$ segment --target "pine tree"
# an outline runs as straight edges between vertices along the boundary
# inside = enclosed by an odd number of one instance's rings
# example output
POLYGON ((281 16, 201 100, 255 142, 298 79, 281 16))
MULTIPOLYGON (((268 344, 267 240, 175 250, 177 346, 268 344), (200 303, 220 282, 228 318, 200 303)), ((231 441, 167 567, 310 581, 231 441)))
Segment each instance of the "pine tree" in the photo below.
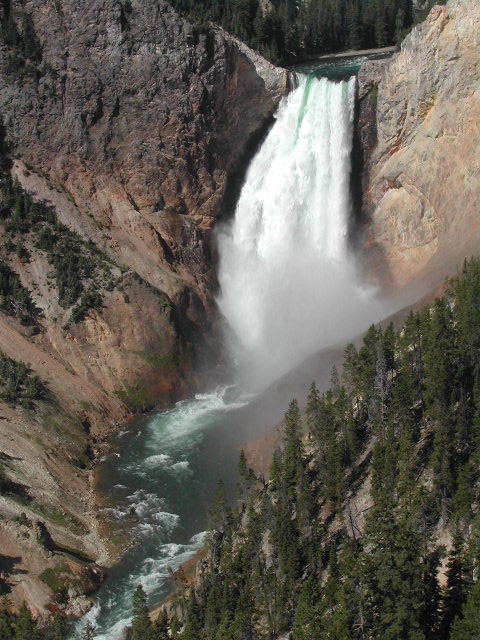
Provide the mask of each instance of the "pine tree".
POLYGON ((27 608, 25 603, 23 603, 18 615, 15 626, 15 631, 14 640, 37 640, 39 636, 35 623, 30 612, 27 608))
POLYGON ((132 640, 150 640, 152 629, 152 624, 149 615, 149 610, 147 604, 147 596, 142 586, 138 584, 133 596, 133 608, 132 631, 132 640))
POLYGON ((246 586, 241 593, 236 606, 233 620, 230 629, 230 636, 232 640, 255 640, 254 622, 255 614, 255 608, 253 599, 249 589, 246 586))
POLYGON ((391 387, 391 382, 387 366, 387 362, 382 344, 379 340, 376 347, 376 357, 374 386, 370 400, 369 415, 370 415, 376 432, 380 434, 383 443, 385 439, 385 432, 388 404, 391 387))
POLYGON ((352 343, 349 343, 345 349, 344 353, 343 372, 342 374, 343 380, 350 397, 355 398, 360 394, 359 383, 359 356, 355 347, 352 343))
POLYGON ((296 486, 302 472, 302 452, 303 452, 301 440, 301 418, 297 400, 292 400, 285 416, 284 447, 284 455, 282 471, 282 477, 283 483, 287 492, 291 492, 296 486))
POLYGON ((53 636, 52 640, 64 640, 68 637, 69 631, 69 627, 65 619, 62 615, 58 614, 54 617, 53 630, 53 636))
POLYGON ((209 528, 216 531, 223 535, 231 524, 232 515, 232 511, 228 502, 224 482, 220 479, 217 484, 212 508, 209 513, 209 528))
POLYGON ((169 632, 168 615, 165 609, 162 610, 155 621, 153 627, 152 636, 152 640, 169 640, 169 632))
POLYGON ((255 481, 255 476, 252 470, 248 466, 243 448, 240 453, 238 469, 238 474, 237 491, 239 499, 245 504, 247 503, 250 491, 255 481))
POLYGON ((427 315, 426 322, 426 335, 424 359, 425 367, 425 398, 426 402, 436 417, 444 413, 450 404, 452 393, 452 385, 454 381, 454 358, 455 350, 452 313, 444 298, 436 300, 434 306, 427 315))
POLYGON ((364 630, 368 636, 388 640, 396 640, 400 638, 420 640, 424 637, 421 628, 422 598, 422 574, 420 562, 420 539, 415 529, 413 520, 408 513, 402 514, 398 520, 393 517, 391 508, 385 503, 373 511, 369 519, 367 535, 367 544, 371 546, 370 550, 362 554, 360 563, 362 568, 361 582, 363 586, 363 601, 364 630))
POLYGON ((423 583, 423 592, 421 622, 421 628, 424 634, 426 640, 436 640, 438 637, 440 617, 441 594, 437 576, 440 563, 440 553, 436 550, 424 556, 422 581, 423 583))
POLYGON ((441 622, 439 632, 439 638, 442 640, 448 640, 450 633, 450 628, 456 616, 461 610, 466 598, 467 582, 463 552, 463 539, 458 529, 454 536, 453 547, 448 560, 446 575, 447 581, 442 601, 441 622))
POLYGON ((14 637, 12 627, 12 619, 9 613, 5 601, 0 608, 0 640, 13 640, 14 637))
POLYGON ((182 640, 202 640, 203 637, 201 617, 196 595, 195 591, 192 587, 189 597, 185 626, 182 635, 182 640))
POLYGON ((468 597, 466 602, 463 606, 461 616, 457 615, 453 623, 452 630, 450 636, 450 640, 479 640, 480 636, 480 582, 477 582, 473 587, 468 597))
POLYGON ((347 4, 347 14, 346 21, 348 33, 348 46, 350 49, 357 50, 361 48, 362 44, 362 30, 360 14, 360 4, 357 0, 353 0, 347 4))
POLYGON ((383 0, 378 0, 376 10, 375 33, 375 38, 377 47, 386 47, 389 41, 388 36, 388 29, 387 18, 384 6, 383 0))
POLYGON ((82 633, 82 640, 94 640, 95 636, 96 629, 92 622, 91 621, 87 621, 86 625, 82 633))
POLYGON ((302 588, 295 614, 292 632, 292 636, 293 640, 316 640, 320 638, 321 632, 318 607, 320 599, 320 591, 317 583, 313 576, 310 576, 305 582, 302 588))
POLYGON ((311 434, 316 430, 319 418, 320 396, 314 380, 311 384, 308 395, 307 400, 306 416, 308 429, 311 434))
POLYGON ((282 477, 282 455, 280 449, 276 448, 273 453, 272 462, 269 473, 269 486, 272 491, 278 491, 281 487, 282 477))

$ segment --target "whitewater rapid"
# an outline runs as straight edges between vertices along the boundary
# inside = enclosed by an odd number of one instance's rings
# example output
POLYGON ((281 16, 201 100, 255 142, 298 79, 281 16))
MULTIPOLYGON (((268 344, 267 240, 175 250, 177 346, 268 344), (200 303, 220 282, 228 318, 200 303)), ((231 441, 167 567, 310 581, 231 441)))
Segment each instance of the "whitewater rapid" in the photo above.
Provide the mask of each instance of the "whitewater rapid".
POLYGON ((316 350, 352 335, 383 314, 383 305, 375 299, 373 290, 359 282, 356 263, 348 242, 349 225, 352 217, 350 191, 351 155, 354 120, 356 77, 340 82, 305 75, 299 76, 298 85, 282 102, 275 117, 275 122, 248 169, 233 221, 218 234, 220 295, 217 302, 226 320, 227 332, 234 358, 255 388, 263 387, 289 370, 316 350))
POLYGON ((210 393, 198 394, 192 399, 180 401, 170 410, 144 418, 134 429, 121 432, 112 443, 114 450, 102 463, 96 488, 105 506, 100 512, 102 520, 116 536, 120 530, 129 538, 131 546, 119 565, 113 568, 95 598, 94 608, 75 625, 72 637, 80 640, 87 620, 95 625, 95 640, 122 640, 125 628, 131 621, 133 591, 138 584, 142 585, 150 601, 157 602, 165 598, 171 588, 171 573, 191 558, 204 544, 206 517, 219 478, 224 478, 230 490, 235 486, 239 442, 234 440, 237 429, 228 430, 228 420, 232 420, 237 412, 248 405, 251 397, 237 394, 231 386, 220 386, 210 393), (222 456, 218 456, 218 445, 222 450, 222 456))

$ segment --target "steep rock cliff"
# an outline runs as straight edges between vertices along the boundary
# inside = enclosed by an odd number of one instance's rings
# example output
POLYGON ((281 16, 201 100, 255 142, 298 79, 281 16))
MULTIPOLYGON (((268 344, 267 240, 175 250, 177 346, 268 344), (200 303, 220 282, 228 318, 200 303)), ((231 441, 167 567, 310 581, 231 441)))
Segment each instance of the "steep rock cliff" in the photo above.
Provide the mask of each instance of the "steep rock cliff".
POLYGON ((364 160, 364 204, 367 221, 366 247, 371 269, 396 287, 411 285, 427 288, 454 271, 464 257, 478 252, 480 237, 480 218, 478 208, 480 191, 480 4, 473 0, 451 0, 447 6, 434 7, 425 22, 414 29, 402 44, 401 51, 386 63, 369 62, 364 64, 359 75, 360 123, 364 160))
POLYGON ((8 50, 2 49, 0 68, 6 84, 0 93, 0 108, 9 139, 17 155, 52 182, 64 188, 83 217, 90 215, 102 229, 107 249, 117 262, 133 267, 145 280, 174 298, 181 298, 187 287, 186 311, 199 324, 211 310, 209 286, 213 276, 208 233, 215 218, 223 213, 229 178, 238 170, 252 136, 260 131, 287 87, 287 72, 277 69, 220 30, 199 33, 192 25, 178 17, 166 2, 135 1, 127 14, 117 1, 62 2, 54 3, 38 0, 23 8, 23 3, 11 3, 16 16, 29 11, 41 49, 41 61, 32 73, 10 73, 8 50), (192 288, 201 301, 196 305, 192 288))
POLYGON ((84 290, 95 289, 101 296, 101 308, 91 307, 78 322, 72 320, 76 304, 62 302, 55 270, 40 240, 43 221, 33 230, 25 220, 17 227, 10 221, 24 209, 1 215, 7 221, 0 233, 0 260, 16 275, 37 309, 36 321, 26 324, 0 310, 0 349, 6 356, 25 363, 45 384, 45 396, 28 408, 0 401, 0 464, 10 484, 0 497, 0 568, 16 605, 25 599, 41 614, 52 597, 50 575, 62 575, 75 593, 92 587, 93 575, 77 577, 83 566, 68 550, 79 551, 96 561, 108 562, 108 551, 99 537, 89 467, 90 447, 101 447, 100 440, 133 411, 176 399, 195 385, 197 367, 203 354, 200 336, 207 336, 216 319, 212 296, 215 282, 211 235, 215 220, 226 214, 244 162, 287 88, 289 76, 217 28, 203 33, 178 16, 164 0, 123 3, 112 0, 61 1, 37 0, 5 0, 0 7, 0 151, 4 132, 14 174, 25 191, 52 207, 58 220, 95 263, 93 273, 85 275, 84 290), (46 543, 39 522, 45 522, 51 542, 46 543))

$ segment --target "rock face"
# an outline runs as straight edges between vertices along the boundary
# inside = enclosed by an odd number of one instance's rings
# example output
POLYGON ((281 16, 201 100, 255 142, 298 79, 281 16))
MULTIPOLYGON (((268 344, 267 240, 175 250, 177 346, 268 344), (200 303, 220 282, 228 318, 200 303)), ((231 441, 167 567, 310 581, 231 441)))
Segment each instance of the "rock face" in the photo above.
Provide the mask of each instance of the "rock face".
POLYGON ((212 299, 215 283, 212 231, 216 220, 226 215, 244 163, 288 87, 288 73, 275 67, 218 28, 203 33, 178 16, 164 0, 86 0, 80 3, 72 0, 6 0, 0 8, 0 116, 14 161, 12 170, 26 191, 53 206, 59 221, 108 258, 115 287, 102 288, 103 310, 90 310, 83 322, 68 324, 72 309, 61 306, 51 265, 30 235, 24 239, 28 260, 2 250, 1 257, 18 276, 41 314, 35 332, 0 311, 0 349, 10 357, 23 362, 45 382, 51 400, 28 411, 1 403, 0 460, 9 478, 28 493, 29 503, 19 508, 15 495, 0 497, 0 512, 8 524, 0 523, 0 566, 4 548, 12 558, 30 555, 32 571, 13 584, 12 602, 26 600, 41 613, 52 594, 38 576, 46 568, 56 570, 56 554, 43 552, 32 540, 32 528, 40 516, 58 547, 81 550, 95 560, 106 561, 107 554, 98 535, 90 485, 91 472, 82 468, 87 444, 100 448, 100 440, 133 411, 174 400, 195 386, 200 358, 207 353, 198 337, 209 333, 217 317, 212 299), (24 52, 22 64, 16 63, 14 45, 4 35, 13 24, 20 40, 42 52, 33 60, 24 52))
MULTIPOLYGON (((28 3, 42 51, 40 78, 16 77, 8 74, 5 50, 0 60, 5 82, 0 94, 0 108, 8 136, 18 156, 68 191, 82 215, 91 215, 102 228, 111 253, 120 263, 134 267, 148 282, 174 298, 184 286, 195 289, 207 314, 210 306, 207 288, 212 279, 209 233, 215 218, 222 215, 229 177, 238 169, 252 136, 260 130, 274 110, 287 86, 287 73, 266 63, 257 55, 219 30, 201 34, 187 21, 180 19, 166 2, 138 0, 127 14, 117 0, 88 0, 84 3, 37 0, 28 3)), ((187 311, 197 322, 199 311, 194 299, 189 299, 187 311)), ((20 11, 23 2, 13 3, 11 9, 20 11)))
POLYGON ((426 288, 452 273, 465 257, 477 252, 480 235, 480 216, 478 210, 480 188, 480 4, 474 0, 451 0, 447 6, 434 7, 425 22, 414 29, 405 40, 399 53, 386 63, 367 62, 359 73, 360 125, 364 156, 364 205, 367 218, 367 253, 372 271, 387 277, 387 283, 401 288, 411 284, 426 288))

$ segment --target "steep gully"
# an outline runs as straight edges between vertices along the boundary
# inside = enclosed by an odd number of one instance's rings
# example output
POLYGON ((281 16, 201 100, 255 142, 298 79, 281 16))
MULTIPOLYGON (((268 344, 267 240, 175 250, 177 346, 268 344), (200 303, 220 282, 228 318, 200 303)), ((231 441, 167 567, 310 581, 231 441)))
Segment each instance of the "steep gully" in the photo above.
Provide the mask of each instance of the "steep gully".
MULTIPOLYGON (((235 369, 234 383, 177 403, 172 410, 146 417, 116 438, 114 453, 104 461, 99 470, 97 489, 107 503, 102 512, 110 532, 129 536, 134 543, 98 592, 95 606, 78 626, 78 634, 87 619, 95 621, 100 638, 119 638, 130 617, 132 586, 141 583, 154 604, 164 597, 171 587, 170 573, 202 547, 207 511, 218 479, 223 477, 229 495, 233 497, 239 446, 279 421, 290 396, 303 394, 312 377, 318 375, 319 359, 302 367, 279 385, 269 385, 314 352, 354 335, 372 321, 380 321, 393 306, 380 300, 373 288, 360 282, 349 238, 352 205, 350 191, 351 155, 355 109, 355 77, 331 82, 318 71, 297 75, 297 87, 282 101, 273 124, 248 169, 232 222, 218 232, 220 294, 217 302, 226 322, 226 335, 235 369)), ((334 349, 322 352, 320 369, 329 372, 339 353, 334 349)))

